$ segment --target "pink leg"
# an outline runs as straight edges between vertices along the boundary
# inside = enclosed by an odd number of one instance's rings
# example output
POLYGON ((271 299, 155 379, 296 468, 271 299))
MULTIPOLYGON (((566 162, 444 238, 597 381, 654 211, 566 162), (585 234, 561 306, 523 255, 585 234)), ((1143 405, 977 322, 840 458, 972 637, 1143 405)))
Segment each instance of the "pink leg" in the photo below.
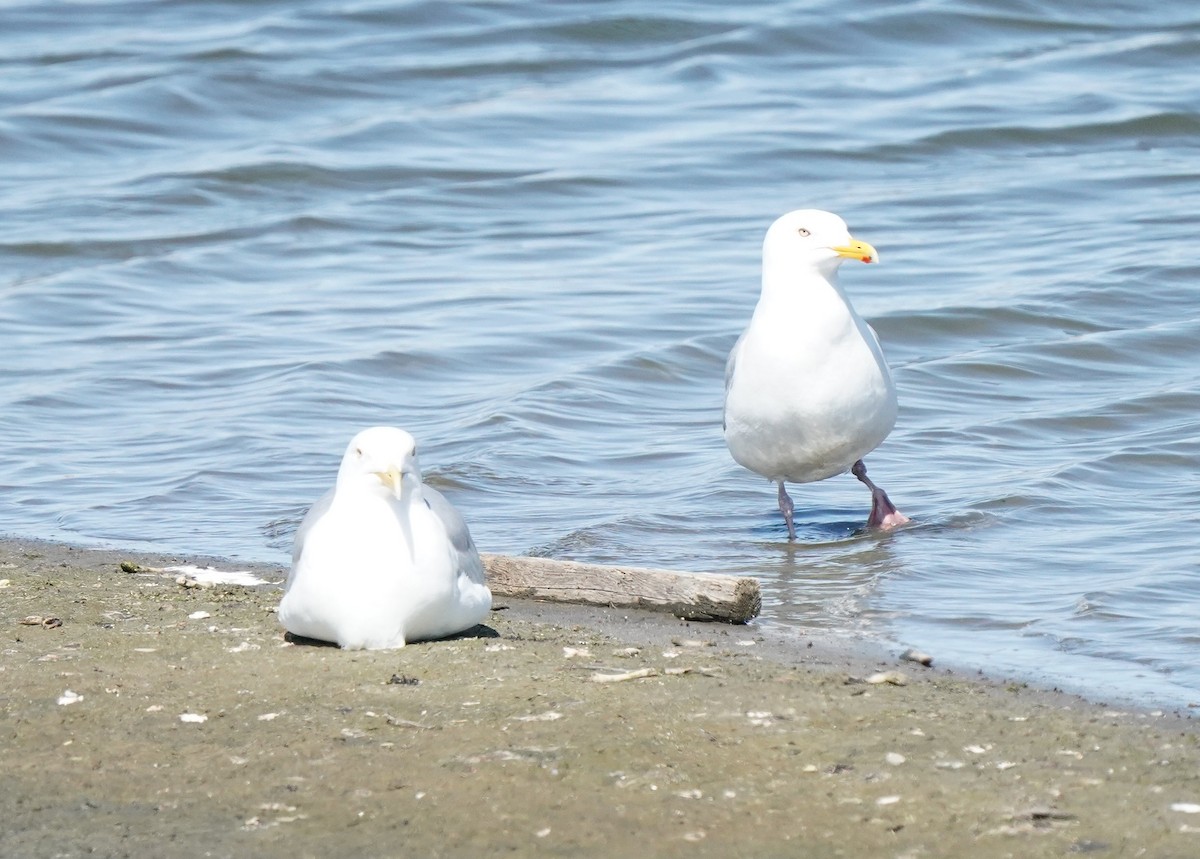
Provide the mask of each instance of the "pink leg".
POLYGON ((877 528, 883 530, 890 530, 912 521, 897 509, 891 501, 884 490, 873 483, 867 475, 865 464, 859 459, 852 468, 851 472, 857 479, 865 484, 872 492, 872 509, 867 522, 867 528, 877 528))
POLYGON ((778 483, 778 497, 779 507, 784 516, 788 531, 788 537, 789 541, 794 541, 796 536, 793 519, 794 507, 792 500, 786 491, 784 481, 780 480, 778 483))

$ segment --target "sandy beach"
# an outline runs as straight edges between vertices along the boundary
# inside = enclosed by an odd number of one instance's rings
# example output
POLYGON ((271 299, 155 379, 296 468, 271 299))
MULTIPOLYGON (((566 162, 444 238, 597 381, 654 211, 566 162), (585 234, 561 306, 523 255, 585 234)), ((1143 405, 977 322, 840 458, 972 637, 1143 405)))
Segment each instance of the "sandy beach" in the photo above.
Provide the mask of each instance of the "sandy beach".
POLYGON ((273 585, 195 587, 160 568, 205 559, 161 557, 12 540, 0 543, 0 701, 1 855, 8 857, 143 856, 244 857, 565 855, 569 856, 1044 857, 1073 855, 1183 857, 1200 855, 1200 733, 1187 713, 1115 709, 1053 692, 964 676, 816 637, 783 641, 758 628, 684 622, 664 616, 501 600, 485 625, 458 639, 369 653, 287 642, 274 616, 283 570, 224 562, 224 569, 250 569, 273 585))

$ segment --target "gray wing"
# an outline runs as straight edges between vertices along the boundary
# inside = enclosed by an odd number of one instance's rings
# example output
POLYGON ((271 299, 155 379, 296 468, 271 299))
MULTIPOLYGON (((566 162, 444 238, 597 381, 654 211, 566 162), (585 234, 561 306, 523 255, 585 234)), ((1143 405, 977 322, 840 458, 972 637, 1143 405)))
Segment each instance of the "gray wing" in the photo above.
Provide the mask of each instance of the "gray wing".
POLYGON ((485 583, 485 575, 483 566, 465 520, 455 507, 437 490, 425 483, 422 489, 423 496, 428 506, 444 524, 455 554, 457 568, 479 584, 485 583))
POLYGON ((300 557, 303 549, 304 542, 314 523, 329 509, 336 489, 331 488, 311 507, 302 520, 294 536, 292 559, 293 568, 300 557))
MULTIPOLYGON (((738 353, 746 336, 746 332, 743 332, 733 346, 727 361, 725 373, 725 395, 726 401, 731 386, 735 371, 736 361, 738 353)), ((726 428, 726 422, 723 410, 723 420, 722 424, 723 432, 726 428)))

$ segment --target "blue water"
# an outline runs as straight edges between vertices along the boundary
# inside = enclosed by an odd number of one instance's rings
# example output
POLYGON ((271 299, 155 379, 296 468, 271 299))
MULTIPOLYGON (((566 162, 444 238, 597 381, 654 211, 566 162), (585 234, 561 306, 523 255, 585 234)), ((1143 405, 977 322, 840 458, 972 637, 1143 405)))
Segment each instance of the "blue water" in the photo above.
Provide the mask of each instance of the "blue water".
POLYGON ((1200 299, 1200 10, 1193 3, 943 2, 560 3, 67 2, 49 0, 0 6, 0 534, 284 563, 301 513, 329 485, 349 436, 368 424, 401 424, 419 437, 427 479, 453 497, 484 550, 756 575, 764 584, 763 627, 821 629, 924 648, 942 662, 1107 697, 1178 706, 1200 700, 1200 563, 1197 558, 1200 299), (800 540, 788 547, 771 486, 732 463, 720 435, 724 358, 757 300, 761 235, 776 215, 799 206, 833 209, 881 251, 881 266, 844 266, 841 282, 882 337, 901 392, 900 422, 867 465, 915 525, 888 537, 859 535, 869 498, 850 476, 795 489, 800 540))

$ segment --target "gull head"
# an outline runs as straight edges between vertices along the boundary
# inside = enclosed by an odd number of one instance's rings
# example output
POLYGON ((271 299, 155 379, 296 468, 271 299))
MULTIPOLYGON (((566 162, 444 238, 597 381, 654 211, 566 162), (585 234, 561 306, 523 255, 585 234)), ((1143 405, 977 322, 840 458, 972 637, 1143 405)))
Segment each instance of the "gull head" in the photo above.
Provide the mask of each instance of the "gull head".
POLYGON ((344 455, 338 474, 337 482, 338 488, 349 487, 390 496, 399 499, 422 484, 414 437, 406 431, 392 427, 373 427, 359 432, 350 442, 344 455))
POLYGON ((764 266, 782 266, 786 268, 809 267, 830 275, 845 259, 855 259, 866 263, 879 262, 878 253, 872 245, 852 237, 843 219, 832 213, 819 210, 805 209, 790 212, 778 218, 767 231, 763 248, 764 266))

